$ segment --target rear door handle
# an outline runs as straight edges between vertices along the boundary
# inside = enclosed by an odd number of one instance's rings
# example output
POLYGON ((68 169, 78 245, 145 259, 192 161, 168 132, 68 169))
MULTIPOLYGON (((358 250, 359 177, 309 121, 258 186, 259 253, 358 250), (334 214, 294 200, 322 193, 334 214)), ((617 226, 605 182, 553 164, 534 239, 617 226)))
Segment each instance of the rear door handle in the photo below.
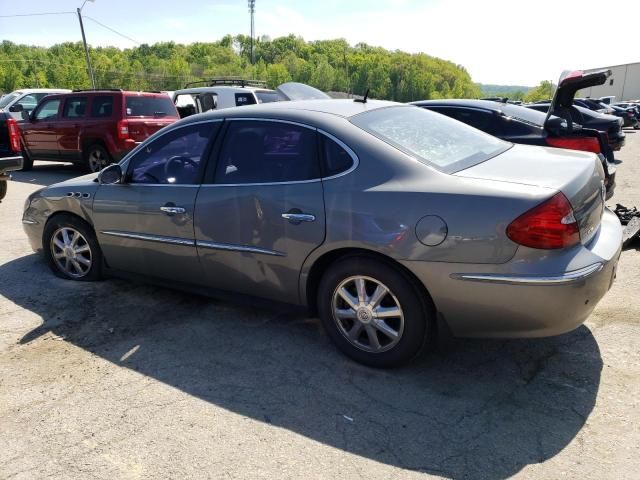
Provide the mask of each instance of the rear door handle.
POLYGON ((299 213, 290 211, 281 215, 285 219, 291 223, 295 225, 304 222, 314 222, 317 218, 311 214, 299 213))

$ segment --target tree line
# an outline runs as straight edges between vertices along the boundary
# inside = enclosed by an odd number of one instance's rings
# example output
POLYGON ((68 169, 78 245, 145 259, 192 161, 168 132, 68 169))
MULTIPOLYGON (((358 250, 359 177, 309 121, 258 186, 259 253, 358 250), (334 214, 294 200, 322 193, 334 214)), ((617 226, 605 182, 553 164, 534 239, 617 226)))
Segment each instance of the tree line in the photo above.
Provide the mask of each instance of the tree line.
MULTIPOLYGON (((478 98, 481 92, 464 67, 423 53, 411 54, 397 50, 391 51, 361 43, 351 47, 345 39, 313 41, 308 42, 293 35, 272 39, 263 36, 254 43, 255 63, 251 64, 250 37, 243 35, 228 35, 216 42, 183 45, 172 42, 140 45, 134 48, 97 47, 89 49, 98 88, 121 88, 129 90, 177 90, 190 81, 225 76, 237 76, 265 80, 271 88, 288 81, 307 83, 322 90, 362 94, 369 88, 371 97, 405 102, 419 99, 440 98, 478 98)), ((6 92, 19 88, 91 88, 81 42, 68 42, 47 47, 20 45, 5 40, 0 45, 0 90, 6 92)))

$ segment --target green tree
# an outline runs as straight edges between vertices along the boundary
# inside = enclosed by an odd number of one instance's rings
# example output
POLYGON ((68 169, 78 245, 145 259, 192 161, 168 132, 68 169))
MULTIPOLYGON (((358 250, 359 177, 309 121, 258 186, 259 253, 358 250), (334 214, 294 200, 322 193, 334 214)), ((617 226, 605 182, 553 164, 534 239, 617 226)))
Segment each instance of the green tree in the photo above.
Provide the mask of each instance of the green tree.
POLYGON ((555 87, 552 82, 548 81, 542 81, 538 86, 532 89, 524 96, 523 100, 526 102, 534 102, 542 100, 551 99, 555 92, 555 87))

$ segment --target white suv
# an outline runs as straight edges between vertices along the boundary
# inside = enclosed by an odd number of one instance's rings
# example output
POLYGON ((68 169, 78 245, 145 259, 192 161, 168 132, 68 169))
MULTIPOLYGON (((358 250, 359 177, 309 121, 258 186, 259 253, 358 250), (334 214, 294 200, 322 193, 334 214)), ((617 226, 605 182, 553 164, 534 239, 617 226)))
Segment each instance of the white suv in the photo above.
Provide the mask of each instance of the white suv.
POLYGON ((21 120, 23 117, 23 111, 29 114, 36 106, 41 99, 50 94, 63 93, 71 92, 71 90, 65 89, 46 89, 23 89, 14 91, 4 96, 0 100, 0 109, 8 112, 17 120, 21 120))

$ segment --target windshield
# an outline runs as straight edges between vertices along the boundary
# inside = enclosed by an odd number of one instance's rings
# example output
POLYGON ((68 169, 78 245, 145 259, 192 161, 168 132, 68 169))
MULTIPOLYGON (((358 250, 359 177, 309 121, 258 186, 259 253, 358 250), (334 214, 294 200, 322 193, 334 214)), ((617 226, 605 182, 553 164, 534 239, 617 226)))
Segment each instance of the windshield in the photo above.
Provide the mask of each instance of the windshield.
POLYGON ((21 93, 22 92, 14 92, 9 94, 8 94, 0 100, 0 109, 5 107, 19 97, 20 97, 21 93))
POLYGON ((163 116, 173 117, 177 117, 176 107, 168 96, 126 96, 126 110, 127 116, 142 117, 165 117, 163 116))
POLYGON ((509 149, 512 145, 453 119, 418 107, 399 106, 375 110, 357 115, 351 119, 353 124, 422 162, 447 173, 452 173, 485 161, 509 149))

